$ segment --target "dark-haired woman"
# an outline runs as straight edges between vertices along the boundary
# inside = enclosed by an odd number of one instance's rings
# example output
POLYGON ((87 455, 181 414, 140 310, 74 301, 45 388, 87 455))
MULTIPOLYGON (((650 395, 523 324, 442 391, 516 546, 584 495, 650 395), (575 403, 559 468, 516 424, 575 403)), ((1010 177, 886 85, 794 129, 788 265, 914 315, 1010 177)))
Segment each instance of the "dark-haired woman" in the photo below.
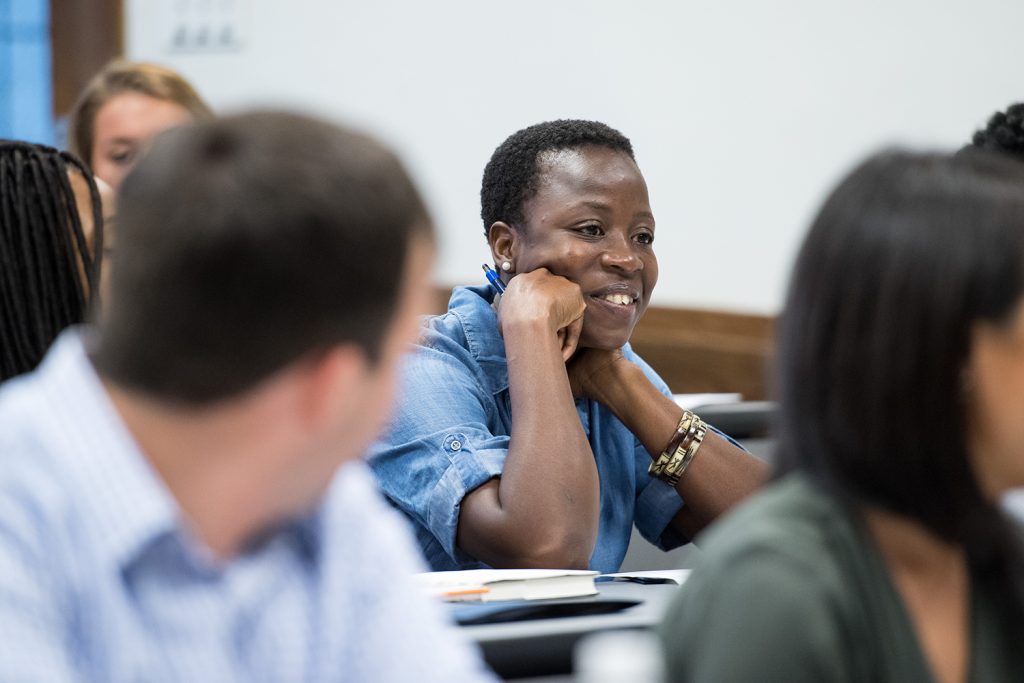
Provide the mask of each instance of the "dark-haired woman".
POLYGON ((445 314, 431 319, 409 364, 389 437, 374 449, 370 461, 387 496, 411 518, 431 566, 436 570, 476 567, 588 567, 615 572, 625 555, 633 525, 662 548, 676 547, 761 483, 764 465, 675 404, 665 383, 629 348, 628 338, 650 299, 659 271, 653 248, 655 225, 646 187, 628 140, 615 130, 596 122, 568 120, 543 123, 517 132, 498 147, 484 172, 481 214, 494 263, 507 290, 498 298, 486 287, 457 288, 445 314))
POLYGON ((969 147, 991 151, 1005 154, 1020 161, 1024 161, 1024 103, 1016 103, 1008 106, 1005 111, 996 111, 989 119, 985 127, 975 132, 969 147))
POLYGON ((976 151, 953 157, 890 152, 873 157, 852 173, 825 202, 798 256, 780 331, 780 478, 709 531, 702 541, 702 559, 670 611, 662 630, 672 680, 697 683, 726 681, 995 683, 1024 680, 1024 572, 1018 539, 997 505, 1006 489, 1024 484, 1024 165, 976 151))
POLYGON ((0 140, 0 381, 33 370, 61 330, 85 321, 90 302, 101 285, 101 264, 104 247, 104 213, 112 211, 112 193, 104 184, 98 184, 83 163, 71 154, 45 146, 15 141, 0 140))

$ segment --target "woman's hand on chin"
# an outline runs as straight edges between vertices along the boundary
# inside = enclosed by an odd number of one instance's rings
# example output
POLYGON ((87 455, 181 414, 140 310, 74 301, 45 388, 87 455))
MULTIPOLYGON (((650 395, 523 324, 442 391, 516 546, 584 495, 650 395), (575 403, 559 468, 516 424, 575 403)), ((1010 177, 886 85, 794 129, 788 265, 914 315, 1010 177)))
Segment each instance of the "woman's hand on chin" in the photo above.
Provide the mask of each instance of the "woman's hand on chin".
POLYGON ((567 363, 568 375, 573 394, 577 398, 591 398, 602 402, 611 384, 622 381, 623 373, 617 371, 625 367, 621 364, 633 365, 624 357, 621 347, 613 350, 590 348, 580 349, 567 363))
POLYGON ((509 283, 497 306, 499 330, 507 339, 509 330, 514 326, 528 326, 555 335, 564 360, 571 358, 575 352, 582 328, 586 305, 581 291, 578 285, 563 277, 551 274, 547 269, 542 268, 516 275, 509 283))

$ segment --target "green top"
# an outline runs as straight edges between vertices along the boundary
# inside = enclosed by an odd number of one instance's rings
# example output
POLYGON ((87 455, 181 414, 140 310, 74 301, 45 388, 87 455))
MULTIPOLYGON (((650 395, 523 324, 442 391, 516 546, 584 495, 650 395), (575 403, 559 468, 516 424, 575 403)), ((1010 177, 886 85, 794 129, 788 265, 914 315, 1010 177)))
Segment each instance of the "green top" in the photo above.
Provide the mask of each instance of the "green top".
MULTIPOLYGON (((754 681, 761 683, 899 682, 909 683, 934 681, 904 606, 891 581, 879 551, 855 515, 799 475, 791 475, 767 488, 714 527, 701 542, 702 560, 669 609, 661 630, 671 682, 710 683, 754 681)), ((969 683, 1024 682, 1024 642, 1014 642, 999 608, 999 596, 975 577, 971 589, 971 654, 969 683)))

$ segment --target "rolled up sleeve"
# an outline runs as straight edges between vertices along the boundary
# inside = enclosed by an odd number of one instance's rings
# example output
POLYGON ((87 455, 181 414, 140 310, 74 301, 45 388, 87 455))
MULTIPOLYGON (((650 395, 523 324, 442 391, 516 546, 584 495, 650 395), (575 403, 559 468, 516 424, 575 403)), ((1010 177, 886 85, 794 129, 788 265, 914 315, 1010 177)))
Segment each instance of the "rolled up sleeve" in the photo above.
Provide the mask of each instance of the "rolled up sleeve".
POLYGON ((495 400, 466 357, 468 351, 452 343, 449 348, 420 347, 404 368, 400 399, 387 436, 371 449, 369 461, 384 494, 416 524, 430 533, 447 555, 458 563, 472 560, 456 549, 456 534, 463 497, 502 472, 509 444, 509 436, 494 433, 498 418, 495 400))

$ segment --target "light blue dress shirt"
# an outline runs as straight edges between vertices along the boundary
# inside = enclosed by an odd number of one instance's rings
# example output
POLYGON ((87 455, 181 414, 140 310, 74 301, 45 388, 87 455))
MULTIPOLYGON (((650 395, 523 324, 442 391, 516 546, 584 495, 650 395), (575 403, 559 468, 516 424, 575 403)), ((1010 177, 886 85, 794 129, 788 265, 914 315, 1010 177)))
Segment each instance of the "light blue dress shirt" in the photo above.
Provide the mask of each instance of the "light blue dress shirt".
MULTIPOLYGON (((511 434, 511 407, 505 349, 491 302, 494 296, 487 287, 459 287, 453 292, 447 314, 428 318, 414 355, 406 360, 397 410, 385 439, 371 448, 370 464, 386 497, 412 520, 417 537, 433 570, 486 567, 456 547, 455 540, 461 502, 465 495, 502 472, 511 434)), ((634 523, 645 538, 666 550, 686 541, 668 525, 683 503, 675 489, 647 474, 651 458, 637 438, 605 407, 593 400, 576 400, 577 412, 593 452, 600 480, 600 520, 597 540, 589 566, 602 572, 617 572, 626 552, 634 523)), ((627 344, 623 351, 664 395, 672 396, 667 386, 627 344)), ((549 457, 560 456, 554 447, 549 457)))
POLYGON ((278 529, 231 563, 218 563, 191 532, 178 506, 121 422, 89 362, 79 336, 65 333, 37 372, 9 382, 0 389, 0 680, 5 682, 318 681, 374 682, 491 681, 475 651, 448 622, 443 610, 418 592, 410 574, 423 569, 403 520, 381 499, 364 464, 346 465, 315 515, 278 529))

